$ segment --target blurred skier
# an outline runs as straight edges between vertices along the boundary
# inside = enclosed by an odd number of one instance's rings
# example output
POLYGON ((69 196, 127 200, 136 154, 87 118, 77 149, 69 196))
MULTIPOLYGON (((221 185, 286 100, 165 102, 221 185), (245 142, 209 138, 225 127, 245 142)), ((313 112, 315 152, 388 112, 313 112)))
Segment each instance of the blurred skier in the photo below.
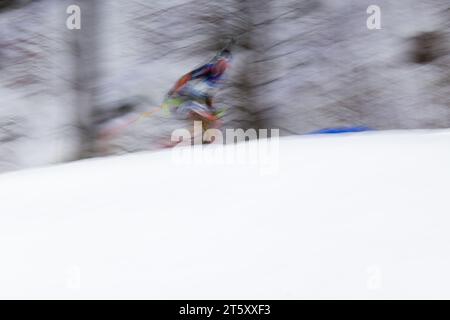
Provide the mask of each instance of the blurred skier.
MULTIPOLYGON (((213 102, 213 98, 223 81, 224 75, 231 63, 232 55, 227 47, 222 50, 210 61, 206 64, 186 74, 180 78, 168 93, 162 105, 151 110, 137 115, 132 113, 128 119, 121 118, 116 121, 110 121, 107 126, 103 125, 99 134, 103 140, 112 138, 131 125, 137 122, 144 117, 148 117, 163 109, 167 110, 178 118, 196 120, 202 121, 202 128, 205 132, 209 127, 216 127, 220 125, 220 119, 224 111, 214 107, 213 102)), ((231 41, 229 45, 233 45, 234 41, 231 41)), ((174 146, 171 142, 168 146, 174 146)))
POLYGON ((230 66, 232 55, 228 49, 225 49, 220 52, 208 63, 186 74, 178 80, 172 89, 168 93, 165 105, 169 107, 171 112, 180 117, 203 121, 209 123, 216 121, 219 117, 219 111, 213 106, 213 97, 222 83, 225 72, 230 66))

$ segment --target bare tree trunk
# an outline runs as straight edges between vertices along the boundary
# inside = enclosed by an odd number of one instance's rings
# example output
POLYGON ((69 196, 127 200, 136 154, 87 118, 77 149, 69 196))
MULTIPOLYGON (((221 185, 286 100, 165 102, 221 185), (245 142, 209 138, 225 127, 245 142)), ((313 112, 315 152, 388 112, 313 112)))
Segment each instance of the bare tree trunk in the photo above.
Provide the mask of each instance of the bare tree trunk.
POLYGON ((237 5, 242 16, 241 28, 237 43, 242 48, 245 53, 244 62, 240 67, 239 73, 235 85, 237 92, 235 109, 239 111, 240 115, 239 119, 235 120, 240 128, 247 129, 258 129, 266 127, 265 115, 270 108, 264 99, 264 87, 268 80, 269 74, 270 62, 265 62, 266 58, 265 48, 269 42, 269 35, 267 27, 271 24, 267 21, 271 13, 270 2, 265 0, 261 1, 249 0, 241 0, 237 5))
POLYGON ((81 29, 72 31, 73 36, 72 43, 74 78, 74 84, 75 98, 74 103, 76 115, 77 126, 79 133, 79 146, 78 159, 90 157, 94 154, 95 150, 96 131, 93 120, 93 114, 96 102, 97 90, 97 85, 99 77, 99 39, 98 20, 100 17, 100 6, 98 1, 86 0, 79 0, 75 2, 70 0, 70 4, 75 4, 80 6, 81 10, 81 29))

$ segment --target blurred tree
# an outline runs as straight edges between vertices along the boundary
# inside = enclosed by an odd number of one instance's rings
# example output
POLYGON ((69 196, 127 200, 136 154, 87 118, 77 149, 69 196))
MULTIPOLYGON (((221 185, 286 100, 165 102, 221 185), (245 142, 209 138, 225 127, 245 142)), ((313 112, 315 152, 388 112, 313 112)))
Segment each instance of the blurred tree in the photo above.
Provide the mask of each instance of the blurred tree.
POLYGON ((0 0, 0 10, 13 9, 20 8, 20 7, 30 3, 33 1, 37 1, 35 0, 0 0))
POLYGON ((89 157, 95 155, 96 133, 96 129, 93 116, 97 101, 98 80, 100 75, 99 64, 100 59, 99 54, 99 26, 101 15, 100 10, 100 1, 83 0, 73 1, 71 0, 66 3, 69 5, 78 5, 81 9, 81 30, 70 30, 73 61, 73 72, 74 102, 79 140, 79 151, 77 157, 78 159, 89 157))

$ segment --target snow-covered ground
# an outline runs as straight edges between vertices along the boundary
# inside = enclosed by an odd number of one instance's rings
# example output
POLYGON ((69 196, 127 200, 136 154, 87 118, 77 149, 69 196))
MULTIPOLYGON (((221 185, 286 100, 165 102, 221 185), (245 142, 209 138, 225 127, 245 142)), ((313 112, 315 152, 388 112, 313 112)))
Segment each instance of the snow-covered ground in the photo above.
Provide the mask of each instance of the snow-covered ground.
MULTIPOLYGON (((450 200, 450 131, 418 131, 282 138, 258 158, 272 170, 261 170, 261 163, 196 162, 182 163, 176 151, 170 150, 79 162, 0 175, 0 298, 110 298, 207 299, 388 298, 450 298, 450 200)), ((238 152, 258 142, 247 144, 204 147, 202 155, 238 152)))

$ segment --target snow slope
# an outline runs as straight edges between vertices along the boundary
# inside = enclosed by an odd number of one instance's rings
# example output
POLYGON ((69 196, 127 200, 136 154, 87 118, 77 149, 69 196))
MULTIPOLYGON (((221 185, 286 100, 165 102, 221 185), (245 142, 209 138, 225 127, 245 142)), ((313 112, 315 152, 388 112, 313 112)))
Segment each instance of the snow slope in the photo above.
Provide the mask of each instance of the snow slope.
MULTIPOLYGON (((388 298, 450 298, 450 200, 450 131, 417 131, 283 138, 258 161, 251 163, 181 162, 176 150, 136 154, 105 159, 91 160, 0 175, 0 298, 152 298, 207 299, 388 298)), ((238 152, 257 143, 204 147, 202 157, 217 152, 238 152)))

